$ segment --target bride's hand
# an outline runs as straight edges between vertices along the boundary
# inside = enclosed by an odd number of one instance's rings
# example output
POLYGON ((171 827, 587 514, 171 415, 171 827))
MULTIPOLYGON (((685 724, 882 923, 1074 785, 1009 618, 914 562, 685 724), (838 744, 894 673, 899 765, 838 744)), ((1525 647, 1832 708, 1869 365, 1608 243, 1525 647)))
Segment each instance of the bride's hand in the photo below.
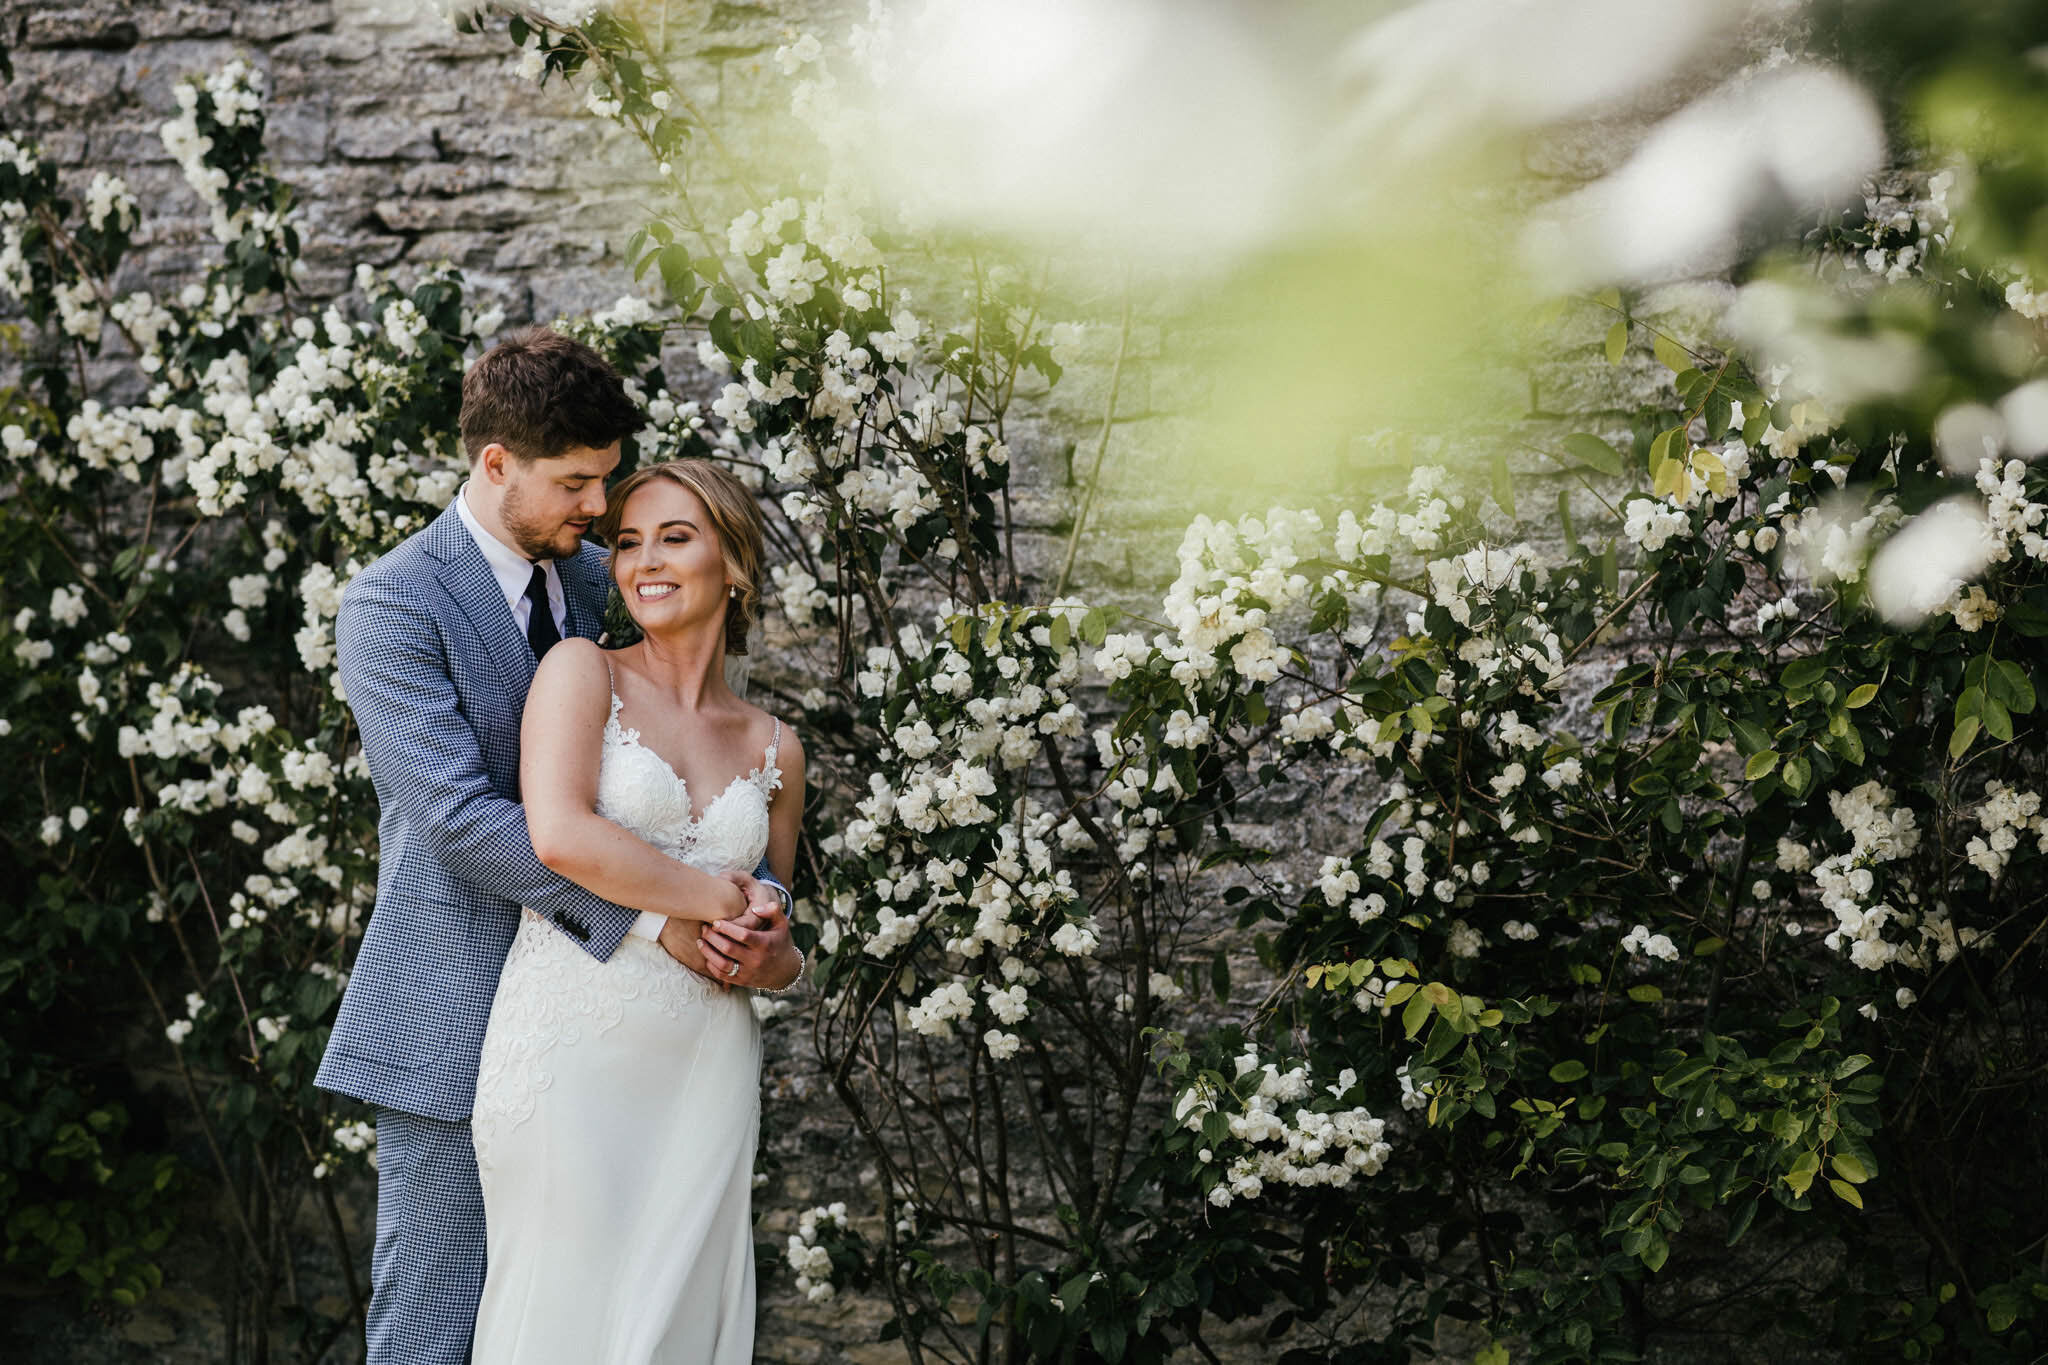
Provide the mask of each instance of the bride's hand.
POLYGON ((705 925, 698 944, 713 978, 731 984, 778 991, 792 982, 801 968, 801 959, 791 939, 788 921, 778 901, 770 907, 754 909, 744 918, 705 925))

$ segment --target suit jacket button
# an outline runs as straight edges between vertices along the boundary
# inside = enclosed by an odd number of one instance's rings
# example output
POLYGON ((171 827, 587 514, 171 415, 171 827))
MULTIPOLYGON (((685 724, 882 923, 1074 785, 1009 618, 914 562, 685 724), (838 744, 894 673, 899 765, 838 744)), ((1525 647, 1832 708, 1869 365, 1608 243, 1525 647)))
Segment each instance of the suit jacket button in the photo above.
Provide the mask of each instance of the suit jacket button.
POLYGON ((578 919, 569 915, 558 916, 557 924, 566 932, 580 941, 587 940, 589 935, 587 927, 578 919))

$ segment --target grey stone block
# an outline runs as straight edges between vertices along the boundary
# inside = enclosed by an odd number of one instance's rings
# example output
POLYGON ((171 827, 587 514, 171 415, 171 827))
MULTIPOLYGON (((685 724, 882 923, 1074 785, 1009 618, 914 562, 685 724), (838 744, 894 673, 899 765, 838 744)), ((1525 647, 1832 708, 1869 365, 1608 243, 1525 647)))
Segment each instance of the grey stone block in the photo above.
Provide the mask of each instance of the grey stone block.
POLYGON ((266 150, 278 163, 315 162, 324 160, 328 154, 334 123, 326 100, 300 99, 274 105, 269 113, 266 129, 266 150))
MULTIPOLYGON (((523 271, 550 270, 569 266, 590 267, 605 259, 608 253, 605 244, 586 237, 566 238, 551 223, 520 227, 492 238, 496 248, 490 262, 494 269, 505 271, 523 271)), ((620 270, 621 284, 625 282, 625 272, 620 270)))
POLYGON ((610 306, 629 288, 622 272, 610 267, 582 267, 565 269, 534 277, 532 315, 536 322, 548 322, 559 316, 573 316, 610 306))
POLYGON ((1677 400, 1670 372, 1647 356, 1632 351, 1619 365, 1610 365, 1590 350, 1586 358, 1554 361, 1531 368, 1539 403, 1545 413, 1580 415, 1632 411, 1644 405, 1676 404, 1677 400))
POLYGON ((232 32, 234 13, 232 6, 200 3, 192 3, 188 0, 154 0, 154 3, 126 7, 136 23, 141 37, 145 40, 222 36, 232 32))
POLYGON ((322 0, 243 0, 236 8, 234 30, 237 35, 257 42, 267 42, 327 27, 334 23, 331 6, 322 0))
POLYGON ((83 129, 58 127, 44 131, 38 138, 44 159, 61 166, 75 166, 85 162, 88 150, 88 139, 83 129))
POLYGON ((332 90, 338 75, 328 68, 361 62, 379 56, 379 46, 374 35, 355 28, 338 26, 334 28, 297 33, 274 44, 270 49, 273 61, 280 74, 280 93, 288 72, 290 80, 332 90))
POLYGON ((518 223, 532 210, 530 200, 516 192, 492 190, 446 198, 425 196, 395 197, 378 200, 371 211, 374 221, 390 230, 400 232, 495 229, 518 223))
POLYGON ((399 168, 396 180, 397 189, 405 196, 435 195, 444 196, 466 193, 503 184, 496 166, 484 162, 431 161, 399 168))
POLYGON ((125 175, 132 187, 136 182, 129 169, 157 164, 171 166, 175 164, 160 135, 160 118, 141 123, 111 121, 93 123, 88 131, 86 156, 96 167, 125 175))
POLYGON ((129 14, 102 6, 33 9, 24 19, 19 44, 26 48, 66 47, 121 50, 134 46, 140 39, 139 27, 129 14))
POLYGON ((228 40, 212 38, 180 39, 144 44, 122 56, 122 84, 137 113, 152 120, 152 126, 176 115, 175 87, 186 78, 208 76, 236 57, 243 58, 266 73, 266 86, 268 67, 261 53, 228 40))
POLYGON ((334 153, 352 160, 436 159, 441 153, 434 136, 435 125, 401 113, 383 113, 335 120, 331 142, 334 153))
POLYGON ((465 270, 490 265, 495 253, 491 234, 480 234, 469 230, 425 232, 412 241, 404 255, 406 261, 429 266, 445 261, 465 270))
POLYGON ((15 57, 15 86, 22 92, 23 102, 12 111, 20 122, 32 127, 56 125, 76 128, 89 126, 89 121, 109 116, 130 97, 130 83, 122 70, 120 57, 89 49, 63 48, 19 52, 15 57))

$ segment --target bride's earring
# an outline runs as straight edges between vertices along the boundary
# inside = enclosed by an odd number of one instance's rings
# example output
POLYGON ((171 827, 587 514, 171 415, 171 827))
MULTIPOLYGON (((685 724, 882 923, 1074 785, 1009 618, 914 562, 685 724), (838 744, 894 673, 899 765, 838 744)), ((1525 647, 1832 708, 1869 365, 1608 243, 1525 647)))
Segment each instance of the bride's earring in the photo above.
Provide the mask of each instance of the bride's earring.
POLYGON ((738 595, 738 590, 736 585, 729 585, 729 597, 736 599, 738 595))

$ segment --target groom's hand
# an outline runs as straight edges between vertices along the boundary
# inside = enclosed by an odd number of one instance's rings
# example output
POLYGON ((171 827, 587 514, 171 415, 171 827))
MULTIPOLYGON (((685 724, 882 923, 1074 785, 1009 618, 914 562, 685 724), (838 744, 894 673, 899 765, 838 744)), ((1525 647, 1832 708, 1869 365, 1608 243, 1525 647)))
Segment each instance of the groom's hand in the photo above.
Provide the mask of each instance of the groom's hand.
POLYGON ((789 923, 777 899, 771 906, 752 908, 746 917, 705 925, 698 945, 713 978, 730 984, 779 991, 796 979, 802 961, 791 939, 789 923))
POLYGON ((675 960, 707 980, 725 989, 727 983, 716 980, 705 960, 699 944, 702 922, 670 917, 664 923, 658 938, 659 945, 675 960))

